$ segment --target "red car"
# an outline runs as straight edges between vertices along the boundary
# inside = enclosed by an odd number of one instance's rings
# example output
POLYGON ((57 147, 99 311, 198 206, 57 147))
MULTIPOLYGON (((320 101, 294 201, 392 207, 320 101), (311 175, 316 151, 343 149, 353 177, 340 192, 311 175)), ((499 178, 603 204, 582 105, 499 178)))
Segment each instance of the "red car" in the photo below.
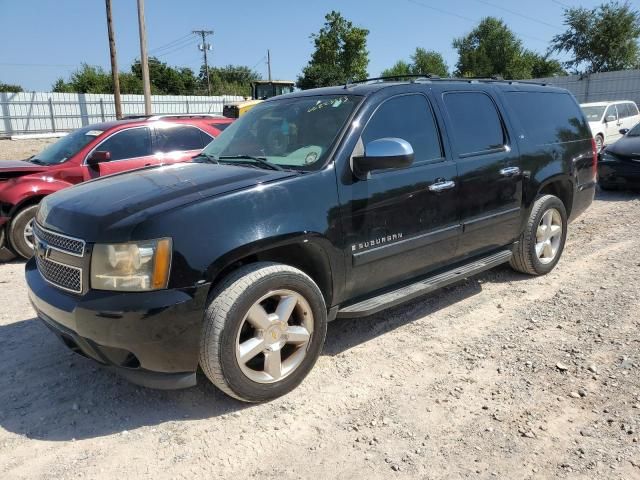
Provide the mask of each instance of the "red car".
POLYGON ((75 130, 27 160, 21 161, 0 161, 0 258, 6 259, 12 255, 8 249, 25 258, 30 258, 33 253, 33 220, 40 200, 45 196, 76 184, 99 177, 151 165, 189 161, 234 120, 212 115, 164 116, 139 117, 91 125, 75 130))

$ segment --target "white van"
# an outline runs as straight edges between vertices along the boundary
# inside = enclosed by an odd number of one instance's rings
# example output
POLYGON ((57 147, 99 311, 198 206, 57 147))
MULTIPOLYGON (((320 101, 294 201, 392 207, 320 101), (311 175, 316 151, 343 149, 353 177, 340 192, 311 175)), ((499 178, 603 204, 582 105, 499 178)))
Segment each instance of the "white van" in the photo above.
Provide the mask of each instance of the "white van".
POLYGON ((599 152, 603 146, 612 144, 622 136, 621 129, 630 129, 640 122, 640 114, 637 105, 632 101, 614 101, 610 102, 602 102, 586 103, 580 105, 587 119, 597 146, 599 152))

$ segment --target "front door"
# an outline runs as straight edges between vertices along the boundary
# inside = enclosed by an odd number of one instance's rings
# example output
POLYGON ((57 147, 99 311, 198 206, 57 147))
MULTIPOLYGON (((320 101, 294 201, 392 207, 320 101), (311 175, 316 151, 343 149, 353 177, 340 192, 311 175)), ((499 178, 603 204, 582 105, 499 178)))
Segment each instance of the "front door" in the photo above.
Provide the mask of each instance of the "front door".
POLYGON ((151 131, 149 127, 143 126, 130 128, 116 132, 97 146, 93 151, 108 151, 110 154, 110 161, 87 167, 90 177, 103 176, 139 168, 149 165, 160 163, 155 157, 152 150, 151 131))
POLYGON ((389 286, 436 268, 451 258, 455 253, 460 227, 457 205, 457 177, 455 165, 448 156, 442 143, 434 111, 427 97, 421 93, 393 96, 382 103, 372 115, 364 128, 356 150, 364 148, 373 140, 391 137, 400 138, 409 142, 415 153, 415 162, 410 168, 398 170, 381 170, 372 172, 365 181, 350 177, 339 182, 342 224, 346 242, 347 280, 345 298, 352 298, 389 286))
POLYGON ((508 137, 505 120, 500 113, 493 97, 481 86, 477 86, 474 90, 443 92, 440 98, 447 117, 449 131, 453 140, 454 157, 457 162, 459 182, 459 196, 463 233, 460 239, 457 255, 469 257, 509 244, 517 238, 520 231, 523 177, 517 147, 508 137))

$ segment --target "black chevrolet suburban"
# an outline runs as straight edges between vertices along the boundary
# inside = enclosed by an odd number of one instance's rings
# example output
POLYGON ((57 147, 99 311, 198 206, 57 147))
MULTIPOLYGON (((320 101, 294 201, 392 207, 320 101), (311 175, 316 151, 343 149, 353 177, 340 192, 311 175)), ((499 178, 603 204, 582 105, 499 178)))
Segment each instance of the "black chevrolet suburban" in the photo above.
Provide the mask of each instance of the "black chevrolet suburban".
POLYGON ((553 270, 563 252, 569 222, 585 210, 594 199, 597 156, 589 127, 575 99, 564 89, 515 81, 419 78, 400 81, 380 80, 298 92, 264 101, 234 123, 190 163, 147 168, 92 181, 49 196, 41 203, 34 226, 35 256, 25 265, 30 299, 40 318, 70 349, 114 369, 132 381, 158 389, 194 386, 199 367, 213 384, 237 399, 252 402, 267 401, 293 390, 311 370, 323 347, 328 322, 337 318, 366 316, 506 262, 518 271, 538 276, 553 270))

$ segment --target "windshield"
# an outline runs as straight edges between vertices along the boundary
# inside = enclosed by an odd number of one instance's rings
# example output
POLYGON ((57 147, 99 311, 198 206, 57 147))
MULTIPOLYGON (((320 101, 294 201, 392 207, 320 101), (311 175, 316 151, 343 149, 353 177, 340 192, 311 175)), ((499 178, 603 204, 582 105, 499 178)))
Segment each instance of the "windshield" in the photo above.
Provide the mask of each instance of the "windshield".
POLYGON ((247 162, 246 156, 259 157, 283 168, 302 170, 316 170, 322 168, 327 154, 342 128, 362 97, 347 95, 333 96, 321 96, 301 97, 265 102, 254 107, 228 127, 220 136, 203 150, 204 154, 218 158, 222 163, 247 162))
POLYGON ((606 106, 584 106, 586 107, 581 107, 586 117, 589 122, 596 122, 601 120, 605 110, 606 106))
POLYGON ((637 123, 627 134, 627 136, 630 137, 640 136, 640 123, 637 123))
POLYGON ((31 162, 43 165, 50 165, 62 163, 72 156, 94 139, 104 132, 101 130, 97 130, 91 127, 85 127, 74 131, 63 137, 56 142, 50 145, 30 159, 31 162))

